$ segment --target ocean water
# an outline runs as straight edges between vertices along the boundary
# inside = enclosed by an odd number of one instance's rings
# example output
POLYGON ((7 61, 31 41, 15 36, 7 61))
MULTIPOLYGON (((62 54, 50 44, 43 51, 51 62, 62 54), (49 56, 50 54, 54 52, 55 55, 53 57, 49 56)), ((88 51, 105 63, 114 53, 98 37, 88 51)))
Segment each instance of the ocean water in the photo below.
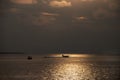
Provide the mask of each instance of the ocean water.
POLYGON ((33 56, 33 59, 31 60, 27 60, 27 57, 23 55, 21 56, 17 56, 13 55, 15 56, 6 56, 8 57, 1 56, 0 59, 0 80, 120 80, 120 57, 116 56, 91 56, 87 55, 87 56, 64 58, 44 58, 40 56, 35 55, 31 55, 33 56))

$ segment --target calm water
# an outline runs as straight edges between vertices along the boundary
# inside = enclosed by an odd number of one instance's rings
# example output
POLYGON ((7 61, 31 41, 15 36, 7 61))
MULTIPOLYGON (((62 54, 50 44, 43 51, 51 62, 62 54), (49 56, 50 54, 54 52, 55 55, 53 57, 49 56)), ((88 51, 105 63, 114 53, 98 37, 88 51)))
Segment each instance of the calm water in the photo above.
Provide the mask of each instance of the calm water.
POLYGON ((28 60, 27 61, 26 56, 19 56, 6 57, 6 58, 2 56, 0 59, 0 80, 120 80, 120 57, 110 56, 100 56, 102 57, 94 56, 90 57, 88 56, 84 56, 76 58, 44 58, 37 56, 33 56, 33 60, 28 60))

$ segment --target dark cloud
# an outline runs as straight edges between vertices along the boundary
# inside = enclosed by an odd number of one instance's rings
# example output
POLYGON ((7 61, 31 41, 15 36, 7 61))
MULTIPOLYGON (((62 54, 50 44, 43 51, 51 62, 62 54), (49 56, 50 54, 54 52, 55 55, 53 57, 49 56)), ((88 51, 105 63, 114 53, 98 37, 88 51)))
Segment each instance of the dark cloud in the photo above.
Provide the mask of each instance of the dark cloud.
POLYGON ((13 3, 18 4, 37 4, 37 0, 9 0, 13 3))

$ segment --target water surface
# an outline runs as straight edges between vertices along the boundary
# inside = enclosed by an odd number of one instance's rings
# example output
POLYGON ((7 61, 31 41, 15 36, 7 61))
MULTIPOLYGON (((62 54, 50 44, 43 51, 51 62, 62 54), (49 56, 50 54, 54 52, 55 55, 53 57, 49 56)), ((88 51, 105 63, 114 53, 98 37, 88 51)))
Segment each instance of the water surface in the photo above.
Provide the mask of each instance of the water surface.
POLYGON ((0 80, 120 80, 120 57, 116 56, 85 56, 69 58, 45 58, 35 55, 34 55, 32 60, 28 60, 27 61, 26 56, 21 55, 23 56, 15 56, 1 57, 0 60, 0 80))

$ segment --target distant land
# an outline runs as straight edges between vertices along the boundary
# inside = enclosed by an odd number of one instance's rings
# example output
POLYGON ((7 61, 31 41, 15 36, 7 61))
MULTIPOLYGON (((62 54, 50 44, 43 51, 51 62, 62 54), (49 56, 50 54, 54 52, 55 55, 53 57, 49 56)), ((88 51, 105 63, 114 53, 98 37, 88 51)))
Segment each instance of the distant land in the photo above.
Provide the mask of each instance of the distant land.
POLYGON ((24 54, 24 52, 0 52, 0 54, 24 54))
POLYGON ((39 53, 38 52, 36 53, 37 52, 32 53, 18 52, 0 52, 0 54, 39 54, 41 55, 46 54, 62 54, 60 53, 69 54, 84 54, 97 55, 119 55, 120 57, 120 52, 118 51, 87 51, 73 52, 67 52, 63 51, 61 52, 57 52, 53 53, 55 52, 51 53, 53 52, 49 53, 50 52, 46 53, 39 52, 39 53))

